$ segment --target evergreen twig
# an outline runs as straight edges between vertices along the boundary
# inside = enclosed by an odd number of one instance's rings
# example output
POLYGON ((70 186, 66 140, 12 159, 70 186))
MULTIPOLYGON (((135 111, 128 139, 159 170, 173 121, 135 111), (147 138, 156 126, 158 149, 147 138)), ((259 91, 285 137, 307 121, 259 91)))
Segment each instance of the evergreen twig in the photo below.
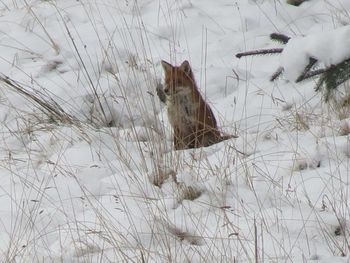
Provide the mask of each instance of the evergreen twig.
MULTIPOLYGON (((350 79, 350 58, 346 59, 339 63, 331 66, 327 68, 312 70, 319 61, 315 58, 309 56, 309 63, 305 67, 302 73, 298 77, 295 82, 298 83, 313 77, 319 76, 319 80, 316 85, 315 90, 318 91, 323 87, 325 88, 325 99, 327 102, 332 91, 336 89, 342 84, 350 79)), ((263 49, 237 53, 235 57, 240 58, 246 56, 263 55, 281 53, 283 52, 283 48, 273 48, 269 49, 263 49)), ((279 42, 286 45, 291 38, 283 34, 277 33, 272 33, 270 36, 271 39, 279 42)), ((284 69, 280 66, 270 78, 270 81, 274 81, 282 75, 284 69)))
MULTIPOLYGON (((304 77, 309 75, 310 71, 313 67, 318 61, 317 59, 310 57, 309 59, 309 63, 305 68, 302 74, 297 78, 295 82, 297 83, 301 81, 307 79, 304 77)), ((311 76, 307 77, 309 78, 311 76)), ((320 74, 322 73, 317 73, 320 74)))
POLYGON ((274 33, 270 34, 270 39, 273 40, 277 41, 283 44, 287 44, 290 39, 290 37, 280 33, 274 33))
POLYGON ((316 76, 319 75, 323 74, 324 73, 329 69, 325 68, 321 68, 323 69, 319 69, 311 71, 310 71, 307 73, 302 77, 299 76, 296 82, 300 82, 316 76))
POLYGON ((315 88, 316 92, 320 90, 322 86, 324 86, 326 90, 325 95, 325 100, 328 101, 331 93, 336 89, 342 84, 350 79, 350 59, 347 59, 342 62, 332 66, 326 69, 325 70, 320 77, 320 78, 315 88))
POLYGON ((263 49, 250 51, 238 53, 236 55, 237 58, 240 58, 245 56, 262 55, 272 54, 281 53, 283 50, 283 48, 274 48, 272 49, 263 49))
POLYGON ((270 81, 274 82, 272 81, 274 81, 281 76, 283 72, 283 68, 281 67, 280 66, 272 76, 271 75, 270 81))

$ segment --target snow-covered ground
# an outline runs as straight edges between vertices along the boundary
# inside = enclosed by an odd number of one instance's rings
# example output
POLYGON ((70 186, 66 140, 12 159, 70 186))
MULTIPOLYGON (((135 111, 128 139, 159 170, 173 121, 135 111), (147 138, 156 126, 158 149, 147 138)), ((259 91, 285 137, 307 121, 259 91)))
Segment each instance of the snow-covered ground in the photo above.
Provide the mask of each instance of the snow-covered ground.
POLYGON ((348 57, 350 0, 310 0, 297 7, 286 4, 286 0, 94 0, 35 1, 3 0, 0 4, 0 186, 0 258, 5 262, 333 262, 350 262, 350 221, 349 194, 350 130, 349 105, 341 105, 341 97, 348 95, 346 85, 329 105, 323 101, 322 94, 314 91, 315 79, 297 84, 293 82, 310 56, 315 56, 326 66, 348 57), (163 77, 161 59, 176 65, 189 59, 201 92, 211 105, 222 130, 240 137, 205 148, 174 152, 165 106, 160 103, 155 92, 156 86, 163 77), (284 47, 268 38, 275 31, 293 37, 281 55, 235 58, 236 53, 254 49, 284 47), (285 76, 274 82, 268 79, 281 66, 285 67, 285 76))

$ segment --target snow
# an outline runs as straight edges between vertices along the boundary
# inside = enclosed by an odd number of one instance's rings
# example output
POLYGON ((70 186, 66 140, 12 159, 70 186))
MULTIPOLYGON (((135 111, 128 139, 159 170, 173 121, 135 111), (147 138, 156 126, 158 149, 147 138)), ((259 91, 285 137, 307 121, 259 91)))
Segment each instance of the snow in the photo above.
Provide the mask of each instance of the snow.
POLYGON ((313 58, 316 59, 326 67, 330 67, 350 58, 350 52, 349 48, 350 42, 350 26, 344 26, 330 31, 320 32, 302 37, 292 38, 282 50, 280 66, 284 69, 286 78, 293 81, 297 79, 302 74, 303 70, 309 62, 309 58, 313 58))
POLYGON ((0 77, 8 77, 41 102, 37 102, 0 82, 0 258, 7 262, 321 262, 349 262, 349 215, 350 109, 336 102, 325 104, 320 93, 315 93, 312 81, 297 84, 293 82, 311 57, 317 58, 326 67, 349 57, 349 0, 310 0, 297 7, 288 4, 283 0, 218 0, 118 1, 110 0, 84 1, 21 1, 5 0, 0 2, 0 77), (211 105, 221 130, 239 137, 204 148, 173 151, 171 129, 164 107, 156 96, 156 86, 163 77, 161 59, 178 65, 185 60, 189 60, 202 94, 211 105), (235 58, 236 53, 255 49, 282 47, 268 39, 272 32, 280 32, 292 37, 281 55, 235 58), (284 77, 272 83, 268 80, 279 65, 285 69, 284 77), (59 117, 42 109, 45 104, 61 110, 59 117))

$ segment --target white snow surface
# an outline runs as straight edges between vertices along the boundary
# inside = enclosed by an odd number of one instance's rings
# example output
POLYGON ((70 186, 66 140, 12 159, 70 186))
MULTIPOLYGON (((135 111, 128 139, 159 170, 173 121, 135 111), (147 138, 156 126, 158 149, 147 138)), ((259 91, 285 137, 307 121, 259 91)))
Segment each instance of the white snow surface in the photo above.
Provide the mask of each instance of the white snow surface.
POLYGON ((297 7, 286 4, 286 0, 166 0, 162 1, 142 0, 87 0, 42 1, 2 0, 0 6, 0 75, 21 85, 27 96, 0 81, 0 257, 3 262, 332 262, 349 262, 349 221, 350 108, 339 103, 325 104, 321 93, 315 93, 312 81, 296 84, 285 79, 294 80, 310 56, 314 56, 327 66, 349 57, 349 0, 310 0, 297 7), (212 107, 222 131, 239 137, 204 148, 174 151, 170 126, 166 114, 166 108, 156 96, 156 86, 163 77, 161 59, 176 65, 187 59, 192 66, 200 91, 212 107), (281 55, 235 58, 236 53, 255 49, 281 47, 268 38, 275 31, 293 37, 281 55), (285 68, 286 76, 271 84, 269 77, 281 65, 285 68), (58 116, 49 107, 58 110, 58 116))

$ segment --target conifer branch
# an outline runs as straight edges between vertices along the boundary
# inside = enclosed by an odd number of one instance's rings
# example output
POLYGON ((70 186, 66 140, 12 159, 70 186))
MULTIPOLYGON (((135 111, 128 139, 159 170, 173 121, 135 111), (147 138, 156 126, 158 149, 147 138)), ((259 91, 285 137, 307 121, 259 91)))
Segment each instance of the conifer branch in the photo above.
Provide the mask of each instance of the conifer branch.
MULTIPOLYGON (((325 99, 327 102, 332 91, 336 89, 345 82, 350 80, 350 58, 346 59, 339 63, 326 68, 311 70, 316 66, 319 61, 315 58, 309 56, 309 63, 305 67, 302 72, 298 77, 295 82, 298 83, 313 77, 319 77, 318 81, 315 88, 316 91, 320 91, 323 86, 325 90, 325 99)), ((283 52, 283 48, 273 48, 269 49, 263 49, 237 53, 235 57, 240 58, 246 56, 263 55, 281 53, 283 52)), ((283 44, 287 44, 291 38, 283 34, 277 33, 272 33, 270 36, 271 39, 279 42, 283 44)), ((284 70, 283 67, 279 67, 273 74, 270 78, 270 81, 274 81, 282 75, 284 70)))
POLYGON ((237 58, 240 58, 245 56, 262 55, 272 54, 281 53, 283 50, 283 48, 273 48, 271 49, 263 49, 250 51, 238 53, 236 55, 237 58))
POLYGON ((273 33, 271 34, 270 35, 270 39, 281 43, 283 44, 287 44, 290 39, 290 37, 280 33, 273 33))
POLYGON ((326 89, 325 94, 325 99, 327 102, 329 98, 332 91, 336 89, 342 84, 350 79, 350 59, 347 59, 342 62, 338 64, 332 66, 326 69, 325 70, 322 74, 315 88, 316 92, 320 90, 323 85, 326 89))
POLYGON ((281 76, 283 72, 283 68, 281 67, 280 66, 272 76, 271 75, 270 81, 272 82, 274 81, 281 76))
POLYGON ((323 69, 319 69, 311 71, 310 71, 303 76, 299 76, 296 81, 297 83, 308 79, 322 74, 326 72, 329 69, 325 68, 321 68, 323 69))
MULTIPOLYGON (((317 59, 310 57, 309 59, 309 63, 305 68, 302 74, 297 78, 295 82, 297 83, 301 81, 316 75, 311 75, 310 72, 310 71, 313 67, 318 61, 317 59)), ((320 72, 316 74, 320 74, 323 72, 320 72)), ((315 73, 316 71, 311 72, 311 73, 315 73)))

